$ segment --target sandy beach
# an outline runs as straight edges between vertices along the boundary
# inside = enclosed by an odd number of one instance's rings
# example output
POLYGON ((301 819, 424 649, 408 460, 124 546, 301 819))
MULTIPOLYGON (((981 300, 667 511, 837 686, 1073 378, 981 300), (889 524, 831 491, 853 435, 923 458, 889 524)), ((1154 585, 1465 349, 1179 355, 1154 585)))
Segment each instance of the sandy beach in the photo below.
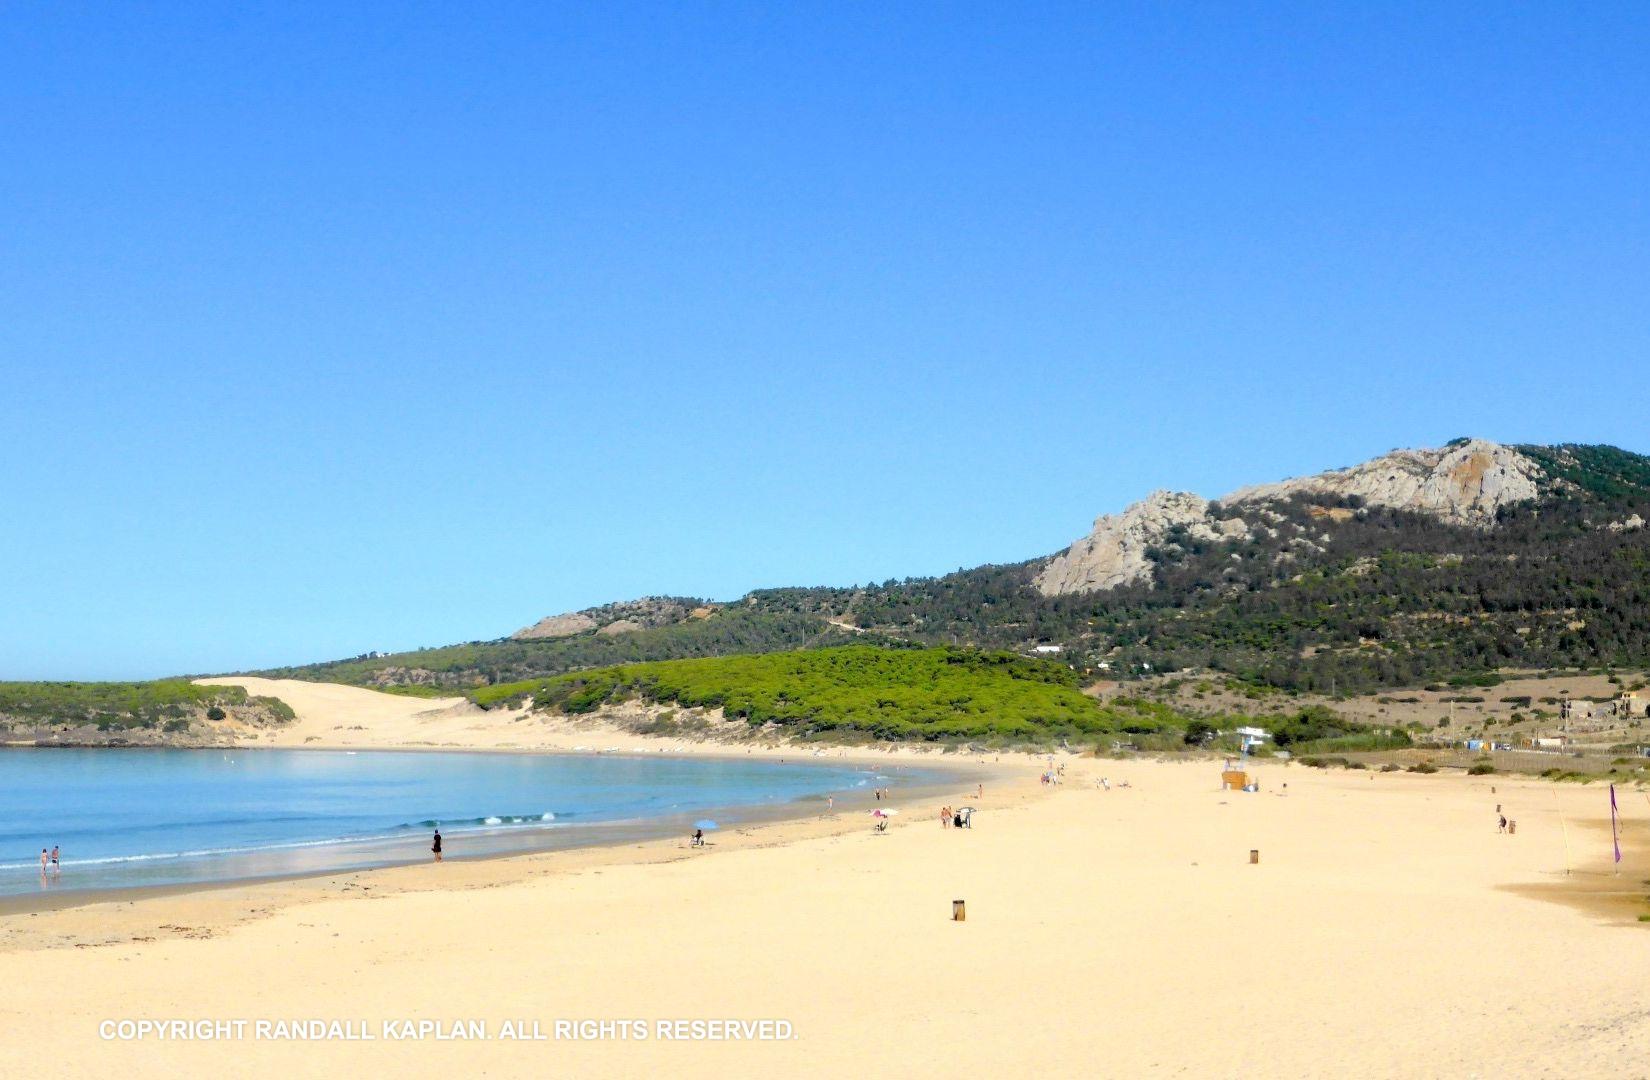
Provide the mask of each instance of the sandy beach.
POLYGON ((1258 794, 1218 790, 1218 764, 1064 758, 1065 783, 1044 789, 1033 758, 1010 764, 1015 779, 990 781, 973 830, 942 830, 934 803, 911 807, 881 836, 860 811, 730 831, 699 851, 677 840, 468 863, 417 866, 8 916, 0 943, 0 1022, 17 1035, 0 1045, 0 1071, 9 1076, 514 1075, 898 1075, 1642 1075, 1650 1058, 1650 1021, 1639 974, 1650 957, 1650 927, 1638 924, 1650 808, 1641 793, 1623 793, 1628 872, 1610 877, 1605 789, 1493 777, 1327 772, 1263 763, 1258 794), (101 1022, 143 1019, 247 1020, 246 1038, 226 1040, 102 1039, 101 1022), (656 1037, 657 1022, 716 1018, 785 1020, 791 1037, 772 1041, 683 1041, 656 1037), (256 1020, 346 1021, 376 1038, 317 1041, 251 1037, 256 1020), (557 1020, 641 1021, 651 1037, 579 1039, 557 1037, 557 1020), (406 1038, 394 1025, 416 1019, 484 1025, 487 1039, 406 1038), (543 1034, 543 1041, 500 1038, 506 1020, 543 1034), (1517 835, 1497 834, 1495 805, 1517 821, 1517 835), (967 921, 951 921, 953 899, 966 900, 967 921))

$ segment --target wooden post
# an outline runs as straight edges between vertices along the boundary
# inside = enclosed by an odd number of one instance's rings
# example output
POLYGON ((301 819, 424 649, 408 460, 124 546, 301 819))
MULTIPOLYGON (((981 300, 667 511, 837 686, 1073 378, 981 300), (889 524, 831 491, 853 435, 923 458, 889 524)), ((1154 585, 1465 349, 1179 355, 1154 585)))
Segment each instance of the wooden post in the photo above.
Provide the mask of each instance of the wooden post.
POLYGON ((1250 864, 1258 864, 1260 860, 1260 853, 1258 849, 1251 849, 1249 855, 1249 860, 1250 864))
POLYGON ((966 921, 966 912, 965 901, 961 899, 953 900, 953 921, 966 921))

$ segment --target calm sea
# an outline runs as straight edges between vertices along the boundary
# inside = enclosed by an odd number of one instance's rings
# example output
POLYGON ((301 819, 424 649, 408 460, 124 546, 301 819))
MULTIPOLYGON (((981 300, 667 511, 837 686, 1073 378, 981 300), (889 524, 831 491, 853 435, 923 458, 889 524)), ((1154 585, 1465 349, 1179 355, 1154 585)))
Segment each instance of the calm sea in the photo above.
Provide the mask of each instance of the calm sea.
POLYGON ((883 774, 829 762, 650 757, 613 755, 567 756, 488 753, 55 749, 0 749, 0 894, 188 883, 319 872, 427 859, 431 832, 440 826, 448 858, 585 844, 685 830, 707 815, 724 827, 774 814, 788 803, 921 779, 915 772, 888 767, 883 774), (61 869, 42 875, 38 855, 56 844, 61 848, 61 869))

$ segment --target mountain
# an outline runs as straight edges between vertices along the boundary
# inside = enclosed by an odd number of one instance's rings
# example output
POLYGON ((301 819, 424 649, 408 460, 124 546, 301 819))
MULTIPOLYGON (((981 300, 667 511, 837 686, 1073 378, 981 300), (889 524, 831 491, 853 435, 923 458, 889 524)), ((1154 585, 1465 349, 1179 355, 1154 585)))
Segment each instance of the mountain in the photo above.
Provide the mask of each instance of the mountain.
POLYGON ((860 586, 758 590, 725 605, 687 598, 650 598, 551 617, 507 639, 271 671, 265 673, 402 689, 475 687, 544 677, 611 664, 874 643, 969 645, 1056 654, 1082 672, 1115 674, 1195 667, 1226 671, 1259 684, 1291 689, 1348 691, 1477 678, 1499 667, 1550 668, 1650 663, 1650 458, 1604 445, 1514 446, 1461 438, 1438 449, 1396 450, 1361 465, 1238 490, 1218 499, 1163 491, 1097 523, 1090 533, 1059 553, 1023 562, 860 586))
POLYGON ((1315 503, 1335 502, 1336 507, 1324 507, 1326 516, 1351 515, 1355 507, 1370 506, 1415 511, 1449 523, 1485 528, 1493 526, 1502 508, 1538 499, 1548 479, 1539 462, 1515 449, 1479 439, 1458 440, 1441 449, 1397 450, 1352 468, 1241 489, 1213 503, 1190 493, 1157 492, 1118 515, 1100 517, 1089 535, 1049 561, 1033 582, 1045 596, 1104 589, 1150 580, 1153 562, 1145 552, 1179 532, 1203 542, 1252 539, 1260 530, 1272 533, 1283 518, 1270 505, 1304 498, 1315 503))

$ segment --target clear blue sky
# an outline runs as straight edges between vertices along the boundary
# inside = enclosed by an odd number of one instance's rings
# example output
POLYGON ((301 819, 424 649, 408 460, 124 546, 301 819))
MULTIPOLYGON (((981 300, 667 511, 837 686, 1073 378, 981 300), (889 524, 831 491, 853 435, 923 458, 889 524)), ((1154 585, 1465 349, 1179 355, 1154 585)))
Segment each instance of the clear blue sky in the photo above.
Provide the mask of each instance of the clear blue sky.
POLYGON ((1156 486, 1211 493, 1473 433, 1506 441, 1589 441, 1650 451, 1650 9, 1642 5, 834 4, 38 4, 0 7, 0 678, 115 678, 242 668, 497 636, 548 613, 655 592, 732 598, 755 586, 856 583, 1048 554, 1156 486))

